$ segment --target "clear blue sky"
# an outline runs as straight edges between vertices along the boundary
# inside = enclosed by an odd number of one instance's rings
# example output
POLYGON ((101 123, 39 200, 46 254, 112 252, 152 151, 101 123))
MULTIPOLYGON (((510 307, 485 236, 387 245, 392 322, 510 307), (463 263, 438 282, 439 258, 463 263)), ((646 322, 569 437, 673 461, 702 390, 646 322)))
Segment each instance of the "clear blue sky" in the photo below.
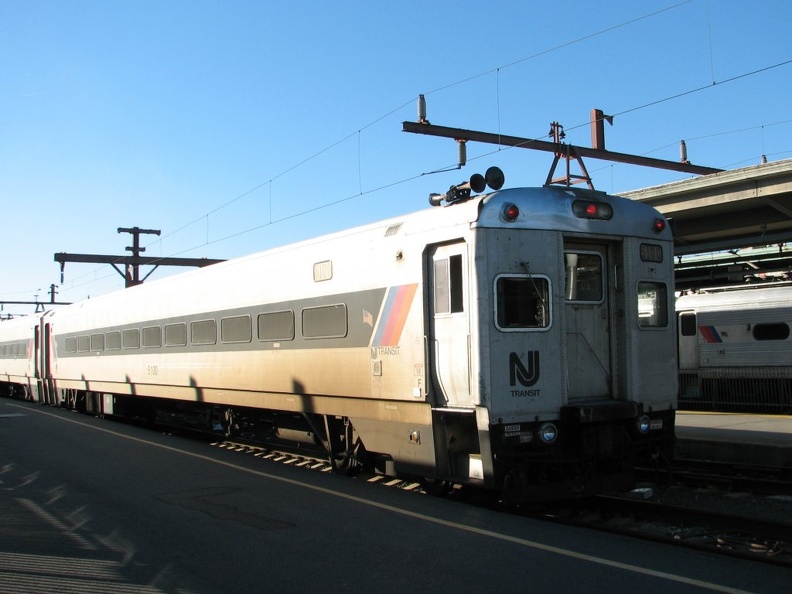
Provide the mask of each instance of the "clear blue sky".
MULTIPOLYGON (((425 93, 429 120, 435 124, 546 139, 551 120, 564 124, 570 144, 590 145, 589 110, 595 107, 617 116, 606 132, 607 149, 677 161, 679 141, 685 138, 692 163, 730 169, 792 157, 792 5, 786 0, 603 1, 533 2, 412 1, 88 0, 0 0, 0 300, 46 299, 49 285, 60 281, 54 252, 126 255, 132 237, 116 233, 119 226, 162 230, 161 237, 143 236, 148 256, 229 258, 428 207, 427 197, 495 164, 505 170, 507 186, 542 185, 552 161, 548 153, 468 144, 468 165, 461 171, 422 175, 457 163, 454 141, 402 133, 401 121, 416 119, 416 98, 425 93)), ((681 179, 683 174, 587 160, 597 190, 620 192, 681 179)), ((74 301, 124 287, 122 278, 107 265, 69 264, 57 299, 74 301)), ((3 313, 30 313, 33 308, 7 307, 3 313)), ((156 270, 152 280, 184 269, 156 270)))

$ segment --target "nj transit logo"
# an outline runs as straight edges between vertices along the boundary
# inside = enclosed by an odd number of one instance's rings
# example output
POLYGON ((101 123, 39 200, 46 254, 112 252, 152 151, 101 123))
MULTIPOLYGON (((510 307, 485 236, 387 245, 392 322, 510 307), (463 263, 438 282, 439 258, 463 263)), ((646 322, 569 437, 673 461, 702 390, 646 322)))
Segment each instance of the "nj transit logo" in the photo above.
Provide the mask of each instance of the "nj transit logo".
POLYGON ((510 386, 516 386, 518 381, 523 387, 529 387, 535 385, 539 379, 540 375, 539 355, 539 351, 528 351, 528 361, 526 366, 517 354, 513 352, 509 354, 510 386))

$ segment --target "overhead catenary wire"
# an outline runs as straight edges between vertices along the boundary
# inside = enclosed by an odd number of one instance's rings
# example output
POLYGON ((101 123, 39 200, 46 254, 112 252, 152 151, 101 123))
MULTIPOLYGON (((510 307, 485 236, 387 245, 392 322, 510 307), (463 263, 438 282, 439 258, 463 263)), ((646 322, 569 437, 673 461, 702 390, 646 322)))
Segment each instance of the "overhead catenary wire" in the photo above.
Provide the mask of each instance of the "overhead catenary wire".
MULTIPOLYGON (((237 195, 197 218, 164 235, 151 244, 164 241, 203 220, 207 227, 205 242, 176 252, 172 255, 183 254, 231 239, 299 216, 328 208, 359 197, 365 196, 412 181, 430 173, 458 169, 456 166, 441 167, 431 172, 415 175, 367 189, 363 186, 363 172, 361 157, 363 152, 362 133, 377 124, 414 103, 413 97, 354 131, 333 142, 273 176, 267 180, 237 195), (273 182, 302 167, 355 136, 358 143, 358 192, 297 213, 276 219, 272 218, 273 182), (267 223, 214 239, 209 236, 209 217, 265 187, 269 188, 269 215, 267 223)), ((424 94, 435 94, 493 73, 496 75, 496 94, 498 130, 500 134, 500 81, 501 71, 525 62, 623 28, 689 4, 694 0, 685 0, 565 42, 494 68, 430 90, 424 94)), ((702 86, 617 112, 613 115, 621 116, 649 108, 656 105, 789 64, 792 60, 783 62, 741 74, 718 82, 714 80, 714 66, 712 84, 702 86)), ((472 161, 486 157, 498 151, 491 151, 468 160, 472 161)), ((575 126, 567 126, 567 131, 590 124, 588 122, 575 126)), ((96 273, 92 271, 79 276, 75 281, 96 273)))

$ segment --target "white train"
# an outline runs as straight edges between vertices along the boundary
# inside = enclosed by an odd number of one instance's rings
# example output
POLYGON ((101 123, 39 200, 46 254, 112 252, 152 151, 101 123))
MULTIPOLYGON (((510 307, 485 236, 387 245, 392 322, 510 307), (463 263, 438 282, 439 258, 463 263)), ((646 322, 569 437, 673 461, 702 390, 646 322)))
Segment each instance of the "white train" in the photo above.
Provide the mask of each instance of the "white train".
POLYGON ((708 290, 679 297, 676 304, 678 318, 680 406, 688 409, 754 412, 792 412, 792 337, 789 332, 792 321, 792 285, 770 284, 708 290))
POLYGON ((588 190, 557 188, 509 189, 471 197, 469 183, 429 199, 436 208, 203 268, 41 314, 0 324, 0 382, 31 399, 80 408, 96 414, 143 417, 227 433, 320 444, 340 470, 372 461, 385 473, 423 477, 436 485, 465 484, 505 490, 513 499, 537 499, 627 485, 632 464, 640 456, 672 455, 677 371, 673 294, 672 236, 662 215, 646 205, 588 190))

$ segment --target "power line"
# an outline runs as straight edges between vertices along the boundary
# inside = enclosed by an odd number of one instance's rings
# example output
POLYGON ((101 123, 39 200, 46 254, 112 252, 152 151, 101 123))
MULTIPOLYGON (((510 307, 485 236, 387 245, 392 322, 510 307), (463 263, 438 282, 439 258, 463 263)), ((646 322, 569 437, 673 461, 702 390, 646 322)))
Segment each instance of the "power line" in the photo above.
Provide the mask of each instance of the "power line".
MULTIPOLYGON (((433 90, 425 94, 433 94, 468 82, 489 74, 494 73, 583 42, 634 24, 691 3, 694 0, 684 0, 680 2, 580 37, 486 71, 465 78, 433 90)), ((415 98, 411 98, 365 125, 282 171, 268 180, 242 193, 174 231, 163 236, 160 241, 172 236, 236 202, 242 198, 268 185, 272 187, 273 182, 313 160, 349 139, 408 106, 413 104, 415 98)), ((366 194, 361 189, 360 195, 366 194)))
MULTIPOLYGON (((203 244, 194 246, 173 254, 177 256, 211 244, 215 244, 245 235, 261 229, 334 206, 364 196, 406 183, 429 174, 421 173, 364 191, 354 194, 308 209, 243 230, 203 244)), ((773 65, 761 68, 734 76, 719 82, 699 87, 618 112, 614 116, 621 116, 652 107, 659 104, 732 82, 790 64, 792 60, 787 60, 773 65)), ((275 180, 352 137, 360 132, 359 130, 347 136, 289 168, 270 180, 251 189, 167 236, 168 237, 213 213, 225 207, 275 180)), ((498 147, 500 148, 467 160, 472 161, 480 159, 515 147, 498 147)), ((571 130, 590 124, 586 123, 565 128, 571 130)), ((391 111, 388 115, 396 112, 414 101, 410 101, 399 108, 391 111)), ((691 138, 693 140, 719 135, 714 134, 706 136, 691 138)), ((768 126, 786 123, 791 120, 764 125, 768 126)), ((388 116, 383 116, 368 126, 372 125, 388 116)), ((733 132, 723 132, 727 134, 733 132)))
MULTIPOLYGON (((269 222, 209 242, 208 234, 206 243, 180 251, 173 255, 183 254, 211 244, 215 244, 300 216, 328 208, 356 198, 374 193, 409 182, 426 174, 412 176, 367 190, 363 189, 359 155, 358 172, 359 192, 319 206, 275 220, 271 218, 272 186, 274 181, 303 166, 356 135, 358 136, 358 153, 360 153, 360 137, 362 132, 370 128, 414 102, 414 97, 387 112, 367 124, 326 146, 263 182, 243 192, 213 209, 162 237, 157 242, 168 238, 201 221, 208 221, 208 217, 266 186, 270 187, 270 213, 269 222)), ((459 80, 432 90, 425 94, 434 94, 493 73, 498 74, 503 70, 637 23, 691 3, 694 0, 685 0, 660 9, 577 38, 486 71, 459 80)), ((722 81, 699 87, 618 112, 614 115, 621 116, 708 89, 789 64, 792 60, 783 62, 732 77, 722 81)), ((483 158, 504 149, 498 149, 470 160, 483 158)), ((589 125, 588 123, 565 128, 569 130, 589 125)), ((86 277, 93 273, 89 272, 77 278, 86 277)))

